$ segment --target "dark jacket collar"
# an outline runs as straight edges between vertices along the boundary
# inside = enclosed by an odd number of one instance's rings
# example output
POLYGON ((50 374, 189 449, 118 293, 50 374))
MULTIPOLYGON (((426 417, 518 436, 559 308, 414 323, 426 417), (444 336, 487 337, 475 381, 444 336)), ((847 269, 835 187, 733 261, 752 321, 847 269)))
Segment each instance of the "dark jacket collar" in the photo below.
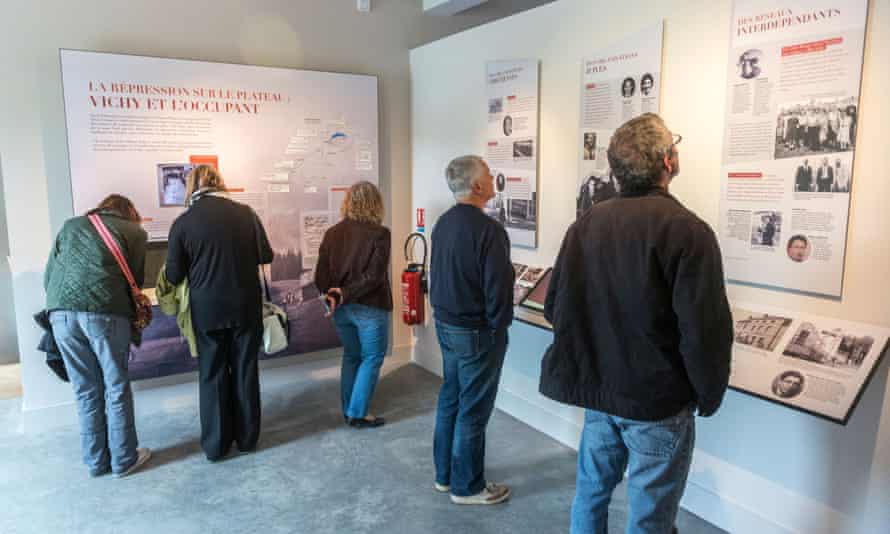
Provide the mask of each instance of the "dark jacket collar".
POLYGON ((660 196, 675 199, 667 190, 656 186, 644 191, 624 192, 620 193, 620 196, 626 198, 639 198, 649 196, 660 196))

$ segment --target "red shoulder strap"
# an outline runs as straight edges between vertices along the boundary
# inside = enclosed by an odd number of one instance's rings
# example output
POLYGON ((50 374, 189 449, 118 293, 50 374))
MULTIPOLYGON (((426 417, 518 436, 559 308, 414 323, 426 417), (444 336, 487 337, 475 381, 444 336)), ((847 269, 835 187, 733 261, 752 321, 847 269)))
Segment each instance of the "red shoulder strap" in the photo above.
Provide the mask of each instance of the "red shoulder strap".
POLYGON ((139 289, 124 256, 117 243, 104 223, 96 213, 88 215, 88 218, 95 228, 120 267, 132 290, 138 293, 139 289))

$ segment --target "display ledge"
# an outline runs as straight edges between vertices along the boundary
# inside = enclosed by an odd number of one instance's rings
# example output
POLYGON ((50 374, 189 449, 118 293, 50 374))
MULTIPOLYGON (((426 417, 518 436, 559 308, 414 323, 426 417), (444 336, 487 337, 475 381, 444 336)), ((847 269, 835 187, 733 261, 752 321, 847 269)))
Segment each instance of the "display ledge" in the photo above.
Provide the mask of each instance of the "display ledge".
POLYGON ((545 330, 552 331, 553 329, 551 323, 544 317, 543 313, 541 313, 523 306, 514 306, 514 319, 518 320, 522 322, 545 330))

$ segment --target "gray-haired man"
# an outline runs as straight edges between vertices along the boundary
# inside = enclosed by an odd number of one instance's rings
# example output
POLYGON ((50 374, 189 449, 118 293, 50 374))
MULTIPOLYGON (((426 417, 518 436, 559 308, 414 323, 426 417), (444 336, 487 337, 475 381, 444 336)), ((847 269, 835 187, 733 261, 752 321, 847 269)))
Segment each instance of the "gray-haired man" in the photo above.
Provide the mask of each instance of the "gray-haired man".
POLYGON ((694 410, 704 417, 715 413, 727 388, 732 340, 732 321, 725 292, 720 251, 712 229, 667 192, 670 184, 679 171, 678 136, 674 136, 657 115, 645 114, 624 124, 613 135, 606 155, 620 186, 622 196, 595 204, 568 229, 556 262, 546 300, 545 315, 554 325, 554 341, 542 361, 540 392, 554 400, 587 408, 579 452, 575 501, 572 508, 571 533, 578 534, 606 533, 608 506, 613 490, 628 470, 629 532, 653 534, 671 533, 689 469, 694 442, 694 410))
POLYGON ((451 500, 457 504, 497 504, 509 499, 510 488, 486 481, 484 474, 485 432, 493 408, 507 345, 507 329, 512 321, 512 289, 514 278, 508 235, 500 224, 483 213, 482 208, 495 194, 493 178, 487 165, 478 156, 463 156, 453 160, 446 169, 446 180, 458 203, 440 217, 432 233, 431 284, 430 300, 435 312, 437 334, 442 353, 444 382, 439 394, 434 444, 436 476, 435 487, 438 491, 451 493, 451 500))

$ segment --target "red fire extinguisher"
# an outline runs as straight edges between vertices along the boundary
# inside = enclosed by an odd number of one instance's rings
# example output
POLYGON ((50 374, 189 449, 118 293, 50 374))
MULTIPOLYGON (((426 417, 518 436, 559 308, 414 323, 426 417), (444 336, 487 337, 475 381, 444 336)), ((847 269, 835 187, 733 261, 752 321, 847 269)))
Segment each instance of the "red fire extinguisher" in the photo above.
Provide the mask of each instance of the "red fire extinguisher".
POLYGON ((423 233, 411 233, 405 243, 405 256, 408 267, 403 271, 401 279, 402 309, 402 317, 405 324, 410 325, 420 324, 424 323, 425 299, 424 295, 428 292, 426 273, 427 243, 423 233), (414 257, 414 248, 417 241, 423 243, 423 255, 421 263, 417 263, 414 257))

